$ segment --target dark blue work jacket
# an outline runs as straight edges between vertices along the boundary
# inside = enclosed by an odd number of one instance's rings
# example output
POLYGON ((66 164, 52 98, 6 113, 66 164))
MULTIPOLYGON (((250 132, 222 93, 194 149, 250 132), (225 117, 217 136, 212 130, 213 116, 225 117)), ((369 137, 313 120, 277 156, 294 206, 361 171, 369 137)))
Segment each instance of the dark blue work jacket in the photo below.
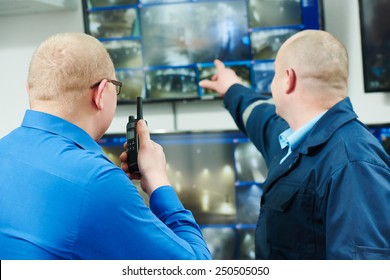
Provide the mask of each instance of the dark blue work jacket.
POLYGON ((299 146, 280 165, 280 161, 287 153, 287 148, 282 150, 278 141, 279 134, 288 128, 288 124, 275 114, 275 106, 267 103, 260 103, 259 95, 240 85, 236 84, 231 87, 224 98, 224 102, 239 128, 248 136, 262 154, 270 171, 264 185, 260 214, 256 230, 256 258, 261 259, 390 259, 390 157, 364 124, 358 121, 348 97, 344 99, 326 112, 299 146))

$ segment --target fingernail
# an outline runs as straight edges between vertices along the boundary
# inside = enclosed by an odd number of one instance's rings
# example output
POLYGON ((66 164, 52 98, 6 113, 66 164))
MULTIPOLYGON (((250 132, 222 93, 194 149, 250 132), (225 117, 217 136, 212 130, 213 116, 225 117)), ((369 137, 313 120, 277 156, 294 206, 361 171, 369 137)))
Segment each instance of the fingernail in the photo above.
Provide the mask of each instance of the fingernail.
POLYGON ((144 119, 140 119, 139 121, 141 126, 144 127, 146 127, 146 121, 144 119))

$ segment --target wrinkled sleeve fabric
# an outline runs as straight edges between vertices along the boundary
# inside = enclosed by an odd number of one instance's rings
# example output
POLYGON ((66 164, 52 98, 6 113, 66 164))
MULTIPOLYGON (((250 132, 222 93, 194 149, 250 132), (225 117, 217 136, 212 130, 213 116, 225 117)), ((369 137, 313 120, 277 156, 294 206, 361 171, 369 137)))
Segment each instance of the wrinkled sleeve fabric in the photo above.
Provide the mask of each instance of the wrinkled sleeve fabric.
POLYGON ((211 259, 211 256, 200 230, 191 212, 185 209, 171 186, 164 186, 154 191, 150 199, 150 208, 146 206, 136 187, 131 184, 127 176, 118 168, 101 173, 91 182, 93 186, 88 187, 85 191, 85 197, 79 220, 79 231, 76 235, 76 240, 73 253, 73 258, 78 259, 198 259, 211 259))
POLYGON ((278 139, 279 134, 288 128, 288 124, 282 119, 275 114, 275 106, 271 104, 265 99, 250 89, 238 84, 233 84, 224 97, 224 105, 231 115, 239 129, 246 134, 259 151, 260 151, 268 165, 272 159, 280 150, 278 139))
POLYGON ((389 242, 390 230, 390 190, 389 169, 369 162, 351 162, 333 174, 330 181, 330 189, 327 208, 331 211, 326 211, 326 237, 327 250, 326 254, 328 259, 390 259, 390 246, 389 242))

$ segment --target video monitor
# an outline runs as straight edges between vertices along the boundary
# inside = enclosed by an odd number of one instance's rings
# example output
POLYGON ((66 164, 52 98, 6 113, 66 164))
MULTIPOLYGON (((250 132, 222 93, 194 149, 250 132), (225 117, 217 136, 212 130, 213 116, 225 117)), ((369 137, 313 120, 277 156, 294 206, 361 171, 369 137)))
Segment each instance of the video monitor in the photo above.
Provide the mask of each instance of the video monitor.
POLYGON ((143 98, 145 98, 145 75, 144 71, 140 70, 125 70, 121 71, 117 71, 116 74, 118 80, 122 81, 122 88, 121 93, 118 97, 118 99, 126 100, 131 99, 135 99, 139 96, 143 98))
POLYGON ((279 49, 282 44, 290 37, 300 31, 295 29, 276 29, 274 30, 265 30, 253 32, 251 34, 252 50, 253 58, 257 60, 274 60, 279 49))
POLYGON ((142 67, 142 59, 141 44, 139 41, 123 40, 119 40, 115 41, 104 41, 102 42, 105 46, 117 70, 122 69, 134 69, 142 67))
POLYGON ((252 28, 260 27, 283 26, 299 25, 302 24, 302 20, 301 1, 299 0, 248 0, 249 10, 249 26, 252 28))
POLYGON ((202 234, 205 240, 212 255, 213 259, 221 260, 236 259, 236 249, 234 245, 236 242, 236 230, 230 227, 208 227, 206 228, 202 228, 202 234))
POLYGON ((239 257, 237 257, 241 260, 254 260, 255 258, 255 228, 240 228, 239 230, 238 228, 239 251, 239 257))
MULTIPOLYGON (((182 0, 83 0, 83 9, 85 32, 94 36, 104 43, 113 59, 117 72, 125 70, 144 72, 144 91, 138 91, 143 95, 145 103, 152 102, 220 99, 219 95, 208 90, 203 90, 198 84, 201 79, 211 76, 209 70, 215 59, 219 59, 236 70, 247 86, 259 92, 270 91, 270 76, 265 77, 259 82, 261 76, 257 72, 263 65, 273 61, 280 46, 288 37, 304 29, 323 29, 322 0, 204 0, 200 1, 182 0)), ((118 104, 136 103, 135 90, 128 94, 127 90, 134 87, 124 85, 123 96, 118 97, 118 104)), ((132 83, 131 78, 122 82, 132 83)), ((139 80, 135 80, 137 88, 139 80)), ((269 70, 267 75, 273 75, 269 70)))
POLYGON ((231 224, 235 223, 236 209, 235 203, 234 186, 235 178, 234 173, 233 142, 228 143, 223 135, 215 134, 204 135, 193 133, 182 135, 156 135, 152 137, 157 143, 161 143, 164 149, 168 163, 167 172, 172 184, 174 185, 181 201, 191 210, 196 218, 198 223, 203 224, 231 224))
MULTIPOLYGON (((238 131, 206 131, 204 132, 187 132, 151 133, 151 139, 163 146, 167 162, 167 173, 174 188, 184 206, 192 212, 202 231, 215 259, 239 259, 241 254, 248 258, 254 255, 247 250, 251 250, 246 241, 240 241, 240 236, 252 231, 256 226, 260 208, 260 200, 262 193, 262 184, 266 170, 261 170, 262 175, 256 174, 255 167, 262 168, 264 160, 245 135, 238 131)), ((119 156, 122 152, 126 134, 106 134, 98 142, 104 152, 116 165, 120 166, 119 156)), ((141 189, 138 181, 134 181, 147 206, 149 202, 148 196, 141 189)))
POLYGON ((196 73, 194 68, 169 68, 167 69, 163 69, 151 70, 146 72, 146 79, 147 99, 152 100, 187 99, 194 98, 198 98, 198 91, 196 73))
POLYGON ((145 62, 146 66, 169 66, 185 65, 212 61, 217 58, 225 61, 236 60, 250 60, 250 54, 249 43, 246 39, 248 30, 247 15, 247 9, 245 1, 239 0, 233 0, 229 1, 204 1, 188 3, 179 3, 172 7, 172 5, 156 5, 144 6, 141 10, 141 22, 144 46, 145 62))
POLYGON ((269 62, 267 63, 257 64, 253 66, 253 79, 254 89, 259 93, 263 95, 270 96, 271 94, 271 85, 274 75, 275 71, 274 70, 274 64, 273 62, 269 62))
POLYGON ((112 10, 99 10, 93 13, 89 13, 89 30, 91 34, 95 37, 106 38, 118 38, 134 36, 139 35, 137 15, 137 9, 114 9, 112 10))
POLYGON ((257 184, 253 183, 252 185, 248 186, 240 186, 236 188, 237 222, 239 224, 256 224, 260 213, 260 199, 262 195, 263 191, 261 187, 257 184))
POLYGON ((243 142, 237 144, 235 150, 235 164, 236 174, 238 181, 243 182, 264 182, 268 174, 268 169, 264 160, 262 156, 258 152, 255 146, 250 142, 243 142))
POLYGON ((390 2, 386 0, 359 0, 360 15, 361 37, 363 61, 363 68, 365 92, 390 92, 390 29, 388 28, 390 24, 389 11, 390 13, 390 2))
POLYGON ((387 153, 390 155, 390 123, 386 123, 382 124, 374 124, 368 125, 368 126, 370 130, 373 134, 383 146, 387 153))

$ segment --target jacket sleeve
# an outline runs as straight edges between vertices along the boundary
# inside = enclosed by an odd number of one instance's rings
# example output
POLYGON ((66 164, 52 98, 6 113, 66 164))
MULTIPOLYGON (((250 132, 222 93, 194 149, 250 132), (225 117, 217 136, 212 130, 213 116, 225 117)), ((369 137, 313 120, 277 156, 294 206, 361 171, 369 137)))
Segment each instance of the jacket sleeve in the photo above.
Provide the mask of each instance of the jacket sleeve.
POLYGON ((250 89, 238 84, 235 84, 230 87, 224 98, 224 105, 231 115, 239 129, 244 132, 262 154, 268 166, 273 157, 280 151, 280 146, 278 140, 279 134, 288 128, 288 124, 282 119, 276 115, 274 105, 270 104, 270 100, 265 99, 250 89))
POLYGON ((390 259, 390 177, 389 169, 369 162, 351 162, 332 176, 330 182, 330 189, 327 206, 326 223, 326 233, 327 255, 327 259, 390 259))

